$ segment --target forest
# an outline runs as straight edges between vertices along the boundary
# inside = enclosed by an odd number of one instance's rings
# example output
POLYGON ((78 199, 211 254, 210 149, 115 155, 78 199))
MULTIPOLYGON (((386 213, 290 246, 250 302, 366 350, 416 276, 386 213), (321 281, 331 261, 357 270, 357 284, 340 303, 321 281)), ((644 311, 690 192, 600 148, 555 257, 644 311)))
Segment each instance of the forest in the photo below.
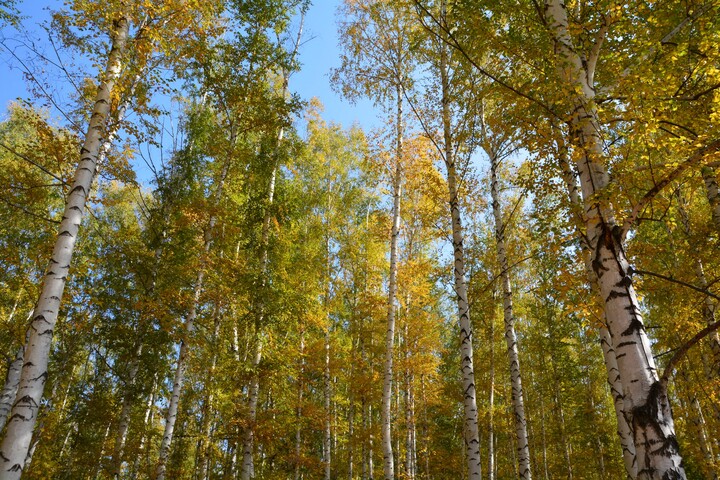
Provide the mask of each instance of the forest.
POLYGON ((0 129, 0 479, 350 480, 543 479, 717 480, 720 473, 720 264, 720 0, 315 0, 188 0, 0 0, 0 84, 9 82, 11 70, 23 73, 28 94, 2 106, 0 129), (319 74, 348 105, 369 102, 378 126, 344 125, 324 118, 323 98, 304 98, 292 86, 312 37, 305 25, 321 9, 332 9, 337 33, 337 68, 319 74), (29 4, 47 4, 38 39, 30 35, 29 4))

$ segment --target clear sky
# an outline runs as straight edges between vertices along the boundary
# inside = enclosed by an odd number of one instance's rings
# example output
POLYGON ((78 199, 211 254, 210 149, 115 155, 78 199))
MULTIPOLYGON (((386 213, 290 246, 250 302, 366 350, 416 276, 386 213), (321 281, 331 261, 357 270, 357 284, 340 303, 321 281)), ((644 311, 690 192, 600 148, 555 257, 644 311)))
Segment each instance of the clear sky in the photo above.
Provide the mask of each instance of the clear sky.
MULTIPOLYGON (((349 128, 354 122, 367 129, 379 125, 377 111, 369 101, 361 101, 353 105, 331 89, 330 82, 330 70, 340 65, 336 19, 336 10, 341 0, 314 0, 306 16, 302 45, 299 54, 302 70, 293 74, 290 80, 290 89, 299 94, 305 101, 317 96, 325 106, 324 118, 328 121, 338 123, 349 128)), ((30 98, 22 72, 19 68, 10 68, 9 54, 5 48, 0 47, 0 110, 2 117, 9 102, 18 98, 30 98)), ((58 0, 24 0, 19 3, 19 9, 25 17, 24 24, 27 29, 40 39, 44 34, 38 25, 49 18, 47 8, 58 8, 63 3, 58 0)), ((3 40, 17 36, 17 32, 5 27, 0 35, 3 40)), ((15 40, 9 39, 5 43, 12 48, 17 48, 21 56, 22 48, 15 40)))

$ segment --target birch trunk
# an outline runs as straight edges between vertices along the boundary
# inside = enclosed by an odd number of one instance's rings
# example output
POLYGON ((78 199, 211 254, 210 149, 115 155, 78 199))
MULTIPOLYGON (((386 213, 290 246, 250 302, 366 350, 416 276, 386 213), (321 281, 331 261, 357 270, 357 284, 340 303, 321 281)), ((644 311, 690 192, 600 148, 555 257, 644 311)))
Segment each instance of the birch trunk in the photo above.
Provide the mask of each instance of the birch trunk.
POLYGON ((402 178, 402 157, 403 141, 402 112, 402 95, 401 88, 398 84, 396 91, 397 110, 396 117, 396 151, 395 166, 393 178, 393 203, 391 216, 392 222, 390 245, 390 268, 388 284, 387 323, 384 377, 381 414, 383 459, 383 470, 385 480, 394 480, 395 476, 394 469, 394 461, 391 432, 391 408, 393 380, 393 355, 395 335, 396 302, 397 292, 397 247, 400 225, 400 205, 402 178))
MULTIPOLYGON (((689 409, 685 404, 685 409, 690 421, 695 429, 696 438, 705 461, 703 466, 703 470, 706 478, 713 480, 718 480, 718 475, 716 467, 715 456, 713 452, 712 445, 709 439, 705 421, 701 406, 693 388, 689 381, 688 375, 686 369, 682 367, 678 369, 678 378, 682 380, 685 395, 689 398, 690 405, 689 409)), ((682 396, 680 400, 682 403, 682 396)))
POLYGON ((47 368, 53 333, 80 226, 84 212, 87 197, 90 192, 95 174, 104 132, 110 112, 112 91, 120 72, 129 30, 129 18, 121 17, 112 24, 111 45, 104 74, 96 95, 93 111, 80 154, 80 159, 68 197, 51 259, 44 278, 39 299, 36 305, 25 350, 24 362, 17 394, 17 399, 12 409, 6 433, 0 448, 0 479, 5 480, 20 478, 31 441, 45 383, 48 375, 47 368))
MULTIPOLYGON (((164 480, 180 402, 184 386, 190 337, 194 331, 194 325, 204 285, 207 264, 214 239, 217 217, 214 213, 210 216, 203 240, 204 243, 196 278, 191 306, 183 327, 183 338, 181 339, 173 382, 173 388, 165 418, 165 424, 163 436, 159 450, 158 461, 155 473, 155 480, 164 480)), ((230 168, 230 157, 224 161, 215 192, 211 201, 211 208, 218 204, 222 198, 225 182, 230 168)), ((235 144, 235 135, 231 131, 230 145, 235 144)))
POLYGON ((712 211, 712 219, 716 229, 720 230, 720 192, 718 186, 717 177, 713 168, 704 165, 701 169, 701 174, 703 178, 706 189, 706 195, 712 211))
MULTIPOLYGON (((462 378, 463 396, 465 459, 467 463, 467 479, 472 480, 482 479, 481 468, 480 442, 473 356, 473 331, 470 316, 465 273, 464 236, 459 202, 458 181, 453 143, 450 104, 450 87, 447 45, 441 44, 441 63, 440 67, 442 103, 442 113, 444 148, 443 156, 447 171, 447 180, 451 218, 454 268, 454 280, 460 337, 461 373, 462 378)), ((446 3, 442 2, 442 18, 444 23, 446 3)))
MULTIPOLYGON (((588 60, 580 57, 569 34, 567 11, 563 0, 545 0, 545 18, 547 27, 554 40, 558 75, 571 96, 573 107, 569 120, 574 144, 577 149, 577 163, 585 209, 586 233, 590 249, 593 253, 592 266, 599 285, 622 383, 625 403, 624 413, 633 431, 633 439, 637 454, 639 479, 686 479, 676 436, 666 386, 659 378, 633 286, 629 266, 623 247, 622 230, 616 223, 609 200, 603 195, 609 184, 609 177, 603 163, 605 159, 602 146, 601 125, 594 99, 594 68, 597 61, 597 53, 588 60)), ((598 52, 601 45, 595 45, 598 52)))
MULTIPOLYGON (((140 438, 140 443, 137 455, 133 464, 130 476, 131 479, 136 479, 138 472, 140 469, 140 465, 142 454, 145 449, 147 442, 147 431, 148 425, 152 423, 152 411, 155 400, 155 393, 154 393, 156 381, 154 381, 151 387, 143 419, 143 431, 140 438)), ((146 462, 149 465, 149 452, 145 452, 146 462)))
POLYGON ((294 480, 300 480, 302 436, 303 416, 303 398, 304 386, 305 364, 305 354, 304 350, 305 346, 304 337, 304 329, 301 329, 300 334, 300 364, 298 378, 298 391, 296 413, 295 451, 295 463, 294 480))
POLYGON ((325 414, 324 437, 323 449, 324 455, 323 461, 324 465, 324 476, 325 480, 330 480, 331 476, 331 442, 332 438, 331 433, 331 393, 330 370, 330 327, 328 326, 325 331, 324 346, 324 373, 323 377, 324 387, 324 402, 325 414))
POLYGON ((14 359, 9 365, 4 386, 0 395, 0 432, 2 431, 6 423, 9 414, 15 401, 20 379, 23 363, 25 349, 22 345, 18 349, 14 359))
MULTIPOLYGON (((265 318, 265 309, 263 300, 259 300, 258 311, 254 331, 254 340, 255 350, 252 363, 253 373, 248 398, 248 423, 243 436, 243 459, 240 476, 242 480, 248 480, 254 477, 254 433, 259 396, 260 378, 259 366, 262 360, 262 328, 265 318)), ((265 289, 269 267, 269 245, 271 216, 268 208, 273 204, 274 199, 277 165, 275 165, 271 173, 268 191, 268 206, 264 216, 261 237, 261 251, 260 296, 265 289)), ((278 142, 284 137, 282 128, 278 136, 278 142)))
POLYGON ((131 411, 135 395, 135 383, 140 364, 139 358, 142 352, 143 345, 140 342, 135 349, 131 363, 129 375, 124 393, 117 434, 114 445, 112 463, 112 475, 114 479, 120 478, 122 463, 122 458, 130 423, 131 411))
POLYGON ((615 352, 609 332, 607 328, 601 326, 600 333, 600 343, 603 354, 607 375, 607 380, 613 400, 617 423, 617 432, 620 442, 625 470, 629 478, 634 479, 637 475, 636 452, 632 432, 626 419, 624 413, 624 401, 623 388, 617 363, 615 352))
POLYGON ((521 479, 530 480, 531 476, 530 458, 526 418, 525 414, 523 392, 516 334, 514 326, 515 321, 513 312, 512 295, 505 241, 505 225, 500 204, 499 182, 497 174, 498 162, 497 154, 489 149, 488 154, 491 161, 491 183, 492 203, 495 226, 495 233, 498 262, 501 270, 500 276, 503 290, 503 313, 505 328, 505 337, 511 376, 512 398, 517 446, 519 475, 521 479))
POLYGON ((259 370, 260 364, 262 360, 262 339, 257 331, 260 327, 256 324, 255 343, 255 350, 252 363, 253 375, 248 394, 248 422, 243 435, 243 457, 240 475, 241 480, 249 480, 255 476, 254 459, 254 435, 255 423, 257 419, 257 411, 259 396, 259 385, 260 381, 259 370))
POLYGON ((489 480, 494 480, 495 476, 495 459, 494 406, 495 372, 495 353, 494 349, 495 335, 495 304, 496 292, 493 287, 492 296, 492 307, 489 322, 489 384, 488 419, 488 476, 489 480))
POLYGON ((213 382, 217 366, 218 348, 218 344, 220 329, 220 306, 216 303, 213 314, 213 330, 212 341, 210 347, 212 349, 211 358, 208 374, 205 380, 205 387, 206 391, 204 404, 203 405, 201 430, 198 448, 198 455, 200 456, 196 473, 196 478, 200 480, 207 480, 208 476, 208 468, 211 453, 210 444, 214 399, 213 382))
MULTIPOLYGON (((415 465, 416 461, 415 446, 415 419, 413 385, 412 373, 410 372, 409 367, 406 367, 405 376, 405 389, 404 393, 405 399, 405 413, 406 433, 405 478, 408 480, 414 480, 416 473, 415 465)), ((405 357, 406 365, 409 365, 411 356, 409 345, 407 320, 409 315, 406 315, 406 320, 404 326, 405 348, 405 357)), ((407 303, 409 311, 409 300, 407 303)))
MULTIPOLYGON (((609 332, 606 326, 601 326, 599 330, 600 342, 607 374, 607 381, 612 395, 617 425, 617 432, 622 452, 625 471, 630 479, 635 479, 637 475, 636 452, 631 430, 624 413, 624 401, 623 388, 617 363, 616 355, 609 332)), ((559 151, 558 159, 568 191, 571 209, 575 210, 581 219, 585 219, 582 209, 582 202, 577 186, 577 180, 567 160, 567 150, 561 136, 559 136, 559 151)), ((592 252, 585 241, 582 242, 584 264, 588 280, 595 292, 599 292, 596 277, 592 267, 592 252)), ((600 305, 600 309, 604 312, 604 308, 600 305)))

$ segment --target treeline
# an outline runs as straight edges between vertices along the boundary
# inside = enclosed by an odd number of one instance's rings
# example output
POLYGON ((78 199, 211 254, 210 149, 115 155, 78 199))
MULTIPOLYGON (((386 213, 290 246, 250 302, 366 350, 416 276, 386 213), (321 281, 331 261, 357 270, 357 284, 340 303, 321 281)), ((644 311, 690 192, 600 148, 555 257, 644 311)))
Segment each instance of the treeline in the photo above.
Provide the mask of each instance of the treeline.
MULTIPOLYGON (((369 133, 323 121, 321 102, 292 95, 292 74, 301 67, 306 0, 187 0, 91 2, 72 0, 53 13, 45 41, 54 53, 34 47, 25 59, 4 39, 4 56, 25 71, 35 98, 12 104, 0 126, 0 184, 0 303, 3 387, 0 396, 0 479, 32 478, 271 479, 443 479, 448 478, 717 479, 720 450, 720 347, 716 317, 720 197, 717 178, 720 142, 720 3, 504 2, 346 0, 339 8, 341 66, 331 74, 333 84, 348 100, 373 100, 385 126, 369 133), (48 71, 61 74, 64 94, 48 71)), ((0 2, 0 22, 23 29, 22 7, 0 2)))

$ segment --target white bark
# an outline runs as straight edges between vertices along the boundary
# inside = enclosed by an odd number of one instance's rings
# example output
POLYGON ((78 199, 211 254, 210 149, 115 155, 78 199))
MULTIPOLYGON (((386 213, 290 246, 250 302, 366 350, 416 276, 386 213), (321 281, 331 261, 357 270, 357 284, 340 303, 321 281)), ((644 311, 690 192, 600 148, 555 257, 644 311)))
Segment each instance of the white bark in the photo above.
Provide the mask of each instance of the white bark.
POLYGON ((255 476, 254 459, 254 436, 255 424, 257 417, 257 411, 259 396, 259 368, 262 358, 262 339, 256 331, 255 353, 254 353, 252 366, 254 371, 253 376, 248 394, 248 423, 243 435, 243 458, 240 476, 241 480, 249 480, 255 476))
MULTIPOLYGON (((602 326, 599 330, 601 347, 605 364, 608 384, 612 394, 617 425, 617 431, 623 456, 623 463, 627 474, 630 479, 635 479, 637 475, 636 452, 632 432, 624 415, 624 400, 623 389, 617 364, 616 355, 609 332, 606 326, 602 326)), ((578 213, 580 219, 585 219, 582 210, 582 202, 577 186, 577 179, 567 160, 567 150, 562 137, 558 137, 559 161, 570 199, 570 207, 578 213)), ((584 240, 582 243, 584 264, 588 280, 596 293, 599 291, 595 274, 592 267, 592 253, 584 240)))
POLYGON ((395 167, 393 177, 393 203, 391 217, 392 223, 390 245, 390 267, 388 285, 387 322, 384 376, 381 415, 382 430, 383 470, 385 480, 394 480, 395 476, 391 431, 391 424, 392 418, 391 407, 393 380, 393 357, 395 330, 397 286, 397 247, 400 225, 400 205, 402 185, 402 151, 403 147, 402 104, 401 87, 397 85, 396 94, 397 109, 396 118, 396 150, 395 167))
POLYGON ((494 400, 495 378, 495 353, 494 349, 495 335, 495 302, 496 292, 493 288, 492 297, 492 308, 489 320, 489 389, 488 416, 488 480, 494 480, 495 476, 495 449, 494 400))
POLYGON ((324 389, 324 400, 325 416, 324 435, 323 450, 324 456, 323 460, 324 466, 324 476, 325 480, 331 480, 331 453, 332 447, 331 443, 332 439, 331 432, 331 396, 330 351, 330 326, 328 325, 325 330, 324 347, 324 372, 323 377, 324 389))
POLYGON ((80 160, 66 204, 52 256, 43 281, 41 293, 33 314, 17 396, 0 450, 0 480, 18 479, 22 472, 29 449, 46 379, 48 375, 47 368, 53 333, 80 226, 84 212, 87 197, 91 189, 97 166, 98 158, 110 111, 112 90, 120 72, 128 35, 129 19, 121 16, 113 25, 112 39, 105 72, 97 92, 93 111, 80 154, 80 160))
POLYGON ((18 349, 13 361, 9 364, 5 382, 0 397, 0 432, 2 431, 6 423, 9 414, 15 401, 21 374, 25 349, 23 345, 18 349))
POLYGON ((500 202, 499 183, 497 172, 498 166, 497 153, 488 148, 487 152, 491 161, 491 185, 492 203, 495 226, 495 232, 497 255, 498 261, 501 271, 500 275, 503 293, 503 308, 507 351, 510 367, 513 405, 517 446, 519 475, 521 479, 531 480, 530 457, 526 418, 525 414, 523 392, 517 343, 517 338, 514 326, 515 321, 513 310, 508 258, 506 253, 505 232, 506 225, 503 218, 500 202))
POLYGON ((136 378, 139 370, 140 362, 139 358, 142 352, 143 344, 139 343, 134 352, 132 358, 125 390, 122 405, 118 426, 118 431, 116 436, 113 450, 112 467, 112 475, 114 479, 120 478, 123 454, 129 428, 132 408, 135 397, 135 393, 136 378))
POLYGON ((623 386, 621 380, 614 348, 612 342, 609 331, 605 327, 601 327, 600 332, 600 343, 604 358, 606 369, 608 383, 613 400, 617 423, 617 432, 620 442, 625 470, 629 478, 634 479, 637 475, 636 452, 632 432, 624 414, 624 403, 623 386))
POLYGON ((202 417, 201 430, 197 453, 199 457, 198 465, 196 471, 196 478, 200 480, 207 480, 208 476, 208 467, 210 460, 211 453, 210 442, 212 423, 214 397, 213 382, 217 365, 218 353, 218 339, 219 341, 221 311, 220 306, 216 303, 214 307, 213 318, 213 333, 211 345, 211 359, 207 377, 205 379, 205 396, 202 413, 202 417))
MULTIPOLYGON (((165 476, 167 461, 169 457, 179 405, 183 390, 187 365, 187 357, 189 353, 189 341, 193 331, 201 296, 204 286, 207 264, 214 239, 217 216, 213 213, 209 218, 207 228, 203 237, 203 249, 194 286, 193 299, 187 316, 183 326, 183 337, 180 342, 173 383, 173 388, 165 418, 165 426, 158 456, 158 461, 155 472, 155 480, 164 480, 165 476)), ((221 200, 230 165, 230 158, 226 158, 223 165, 211 203, 211 208, 217 205, 221 200)), ((235 136, 231 133, 231 145, 235 144, 235 136)))
POLYGON ((711 207, 712 213, 712 219, 716 229, 720 230, 720 192, 718 186, 717 177, 713 168, 706 166, 701 167, 701 172, 706 188, 706 196, 711 207))
MULTIPOLYGON (((473 331, 470 317, 466 279, 465 275, 464 236, 459 202, 458 179, 452 134, 450 103, 450 85, 447 47, 442 43, 440 73, 441 77, 442 113, 444 147, 443 158, 446 166, 449 201, 451 217, 454 264, 454 280, 460 337, 461 370, 463 394, 464 422, 463 430, 465 447, 465 459, 467 463, 467 475, 470 480, 478 480, 482 478, 478 417, 473 356, 473 331)), ((445 1, 442 5, 443 22, 445 17, 445 1)))
MULTIPOLYGON (((253 372, 248 398, 248 424, 243 435, 243 460, 241 468, 241 480, 248 480, 254 477, 254 433, 259 395, 260 379, 259 367, 262 360, 262 327, 265 316, 265 308, 263 300, 259 298, 258 308, 258 316, 255 323, 254 336, 255 349, 252 366, 253 372)), ((269 185, 267 207, 263 220, 261 239, 260 295, 264 294, 269 268, 269 253, 268 248, 270 236, 270 228, 271 216, 269 207, 273 204, 277 171, 277 163, 272 168, 269 185)), ((281 128, 278 137, 278 143, 282 140, 285 131, 281 128)))
POLYGON ((557 72, 574 104, 569 121, 575 148, 585 210, 586 232, 589 246, 593 254, 592 266, 598 281, 622 383, 625 403, 624 413, 632 430, 637 454, 639 479, 686 479, 676 435, 665 384, 660 381, 640 312, 621 238, 622 229, 616 224, 609 201, 603 195, 609 184, 601 138, 601 124, 594 101, 594 66, 597 61, 597 56, 586 61, 577 53, 569 32, 567 11, 563 0, 545 0, 545 19, 555 45, 557 72))
POLYGON ((295 447, 295 463, 294 480, 300 480, 301 468, 302 438, 303 416, 303 402, 304 386, 305 364, 305 352, 304 329, 301 329, 300 336, 300 361, 297 385, 298 393, 297 397, 296 418, 295 447))

